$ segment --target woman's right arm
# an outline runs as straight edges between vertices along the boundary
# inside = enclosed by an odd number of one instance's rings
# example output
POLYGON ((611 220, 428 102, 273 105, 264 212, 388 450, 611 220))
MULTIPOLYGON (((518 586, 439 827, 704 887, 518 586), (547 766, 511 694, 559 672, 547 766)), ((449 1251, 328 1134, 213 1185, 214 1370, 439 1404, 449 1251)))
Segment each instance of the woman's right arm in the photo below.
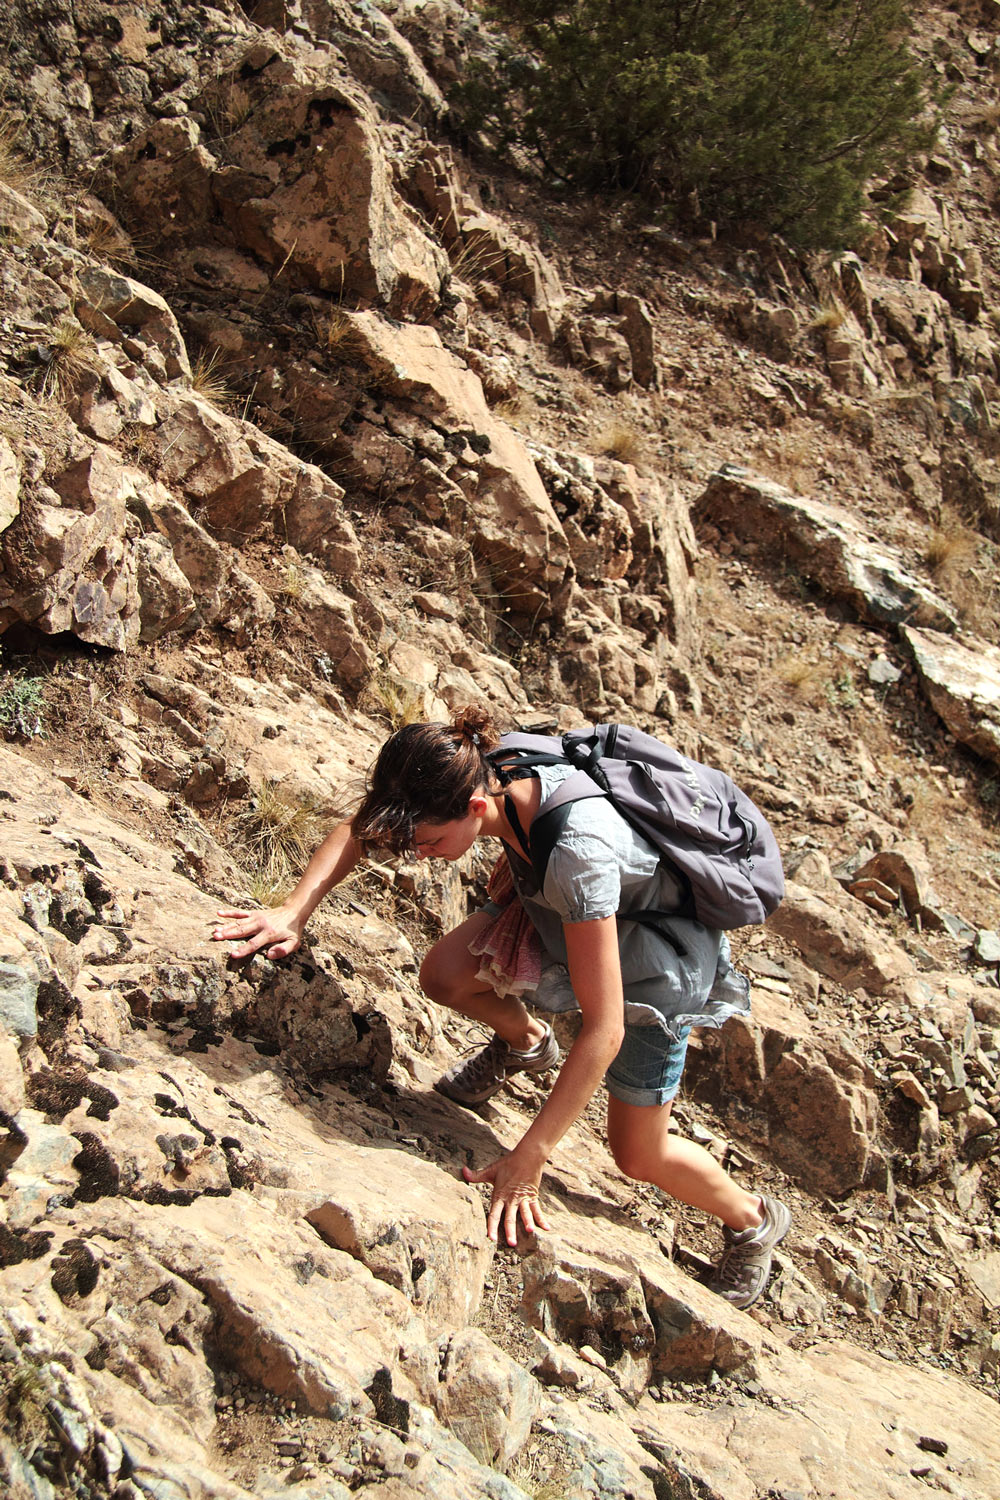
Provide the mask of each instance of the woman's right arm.
POLYGON ((240 960, 264 948, 267 959, 285 958, 298 947, 306 924, 314 909, 328 892, 354 869, 361 856, 361 850, 352 836, 350 820, 336 827, 324 840, 312 857, 303 875, 291 895, 278 907, 259 911, 221 910, 216 915, 227 920, 229 925, 216 927, 212 934, 214 940, 244 940, 241 947, 233 950, 231 956, 240 960))

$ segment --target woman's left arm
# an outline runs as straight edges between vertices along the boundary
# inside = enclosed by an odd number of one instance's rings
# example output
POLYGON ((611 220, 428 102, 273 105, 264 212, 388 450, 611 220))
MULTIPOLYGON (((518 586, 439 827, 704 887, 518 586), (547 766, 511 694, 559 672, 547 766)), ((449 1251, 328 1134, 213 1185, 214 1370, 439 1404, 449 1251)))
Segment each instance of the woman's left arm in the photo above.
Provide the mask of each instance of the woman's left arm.
POLYGON ((488 1236, 496 1241, 502 1219, 508 1245, 516 1244, 518 1218, 528 1233, 549 1227, 537 1203, 541 1173, 554 1148, 590 1101, 620 1046, 624 1032, 624 1003, 616 917, 564 924, 571 983, 582 1013, 581 1029, 563 1063, 547 1102, 513 1151, 479 1172, 464 1171, 466 1181, 492 1183, 493 1196, 488 1218, 488 1236))

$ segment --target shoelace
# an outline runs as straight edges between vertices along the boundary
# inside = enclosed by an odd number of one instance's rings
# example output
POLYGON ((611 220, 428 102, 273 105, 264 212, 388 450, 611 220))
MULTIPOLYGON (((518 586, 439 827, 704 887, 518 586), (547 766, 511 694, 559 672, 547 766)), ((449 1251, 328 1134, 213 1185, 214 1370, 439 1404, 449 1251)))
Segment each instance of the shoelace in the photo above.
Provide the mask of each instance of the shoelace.
POLYGON ((461 1071, 461 1078, 464 1085, 472 1088, 484 1081, 493 1081, 498 1075, 498 1063, 501 1071, 503 1060, 508 1050, 508 1045, 496 1033, 485 1046, 478 1042, 473 1043, 464 1050, 471 1055, 461 1071))
POLYGON ((743 1290, 749 1278, 750 1267, 739 1252, 750 1246, 735 1245, 726 1250, 720 1260, 713 1277, 716 1284, 734 1290, 743 1290))

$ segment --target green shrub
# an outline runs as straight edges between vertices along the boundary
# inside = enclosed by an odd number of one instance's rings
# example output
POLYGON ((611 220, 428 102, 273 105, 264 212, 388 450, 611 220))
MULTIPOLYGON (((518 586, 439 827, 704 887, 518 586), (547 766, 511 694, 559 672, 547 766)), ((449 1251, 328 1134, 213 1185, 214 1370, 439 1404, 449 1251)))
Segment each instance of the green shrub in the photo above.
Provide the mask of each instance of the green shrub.
POLYGON ((866 182, 876 174, 890 175, 932 142, 935 133, 929 79, 907 49, 908 12, 901 0, 650 0, 489 0, 486 14, 507 29, 493 62, 475 65, 456 95, 456 108, 471 128, 483 130, 501 151, 528 151, 551 174, 589 188, 633 192, 673 208, 679 217, 730 222, 747 219, 806 244, 842 244, 859 226, 866 182))

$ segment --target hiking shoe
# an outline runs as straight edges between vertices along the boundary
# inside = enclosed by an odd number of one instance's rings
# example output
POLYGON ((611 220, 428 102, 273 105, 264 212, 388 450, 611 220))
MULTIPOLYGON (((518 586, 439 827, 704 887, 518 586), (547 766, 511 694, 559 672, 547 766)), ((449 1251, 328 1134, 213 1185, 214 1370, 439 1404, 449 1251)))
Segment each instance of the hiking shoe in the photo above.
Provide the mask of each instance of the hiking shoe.
POLYGON ((525 1051, 514 1049, 497 1035, 485 1046, 465 1061, 456 1064, 435 1083, 434 1088, 446 1097, 465 1105, 476 1105, 485 1102, 500 1090, 509 1077, 519 1072, 539 1074, 555 1066, 559 1059, 559 1048, 551 1027, 546 1024, 545 1033, 534 1047, 525 1051))
POLYGON ((748 1308, 765 1292, 771 1272, 773 1250, 789 1231, 792 1220, 790 1210, 777 1199, 762 1196, 764 1216, 762 1224, 737 1233, 724 1225, 723 1232, 726 1247, 706 1285, 736 1308, 748 1308))

